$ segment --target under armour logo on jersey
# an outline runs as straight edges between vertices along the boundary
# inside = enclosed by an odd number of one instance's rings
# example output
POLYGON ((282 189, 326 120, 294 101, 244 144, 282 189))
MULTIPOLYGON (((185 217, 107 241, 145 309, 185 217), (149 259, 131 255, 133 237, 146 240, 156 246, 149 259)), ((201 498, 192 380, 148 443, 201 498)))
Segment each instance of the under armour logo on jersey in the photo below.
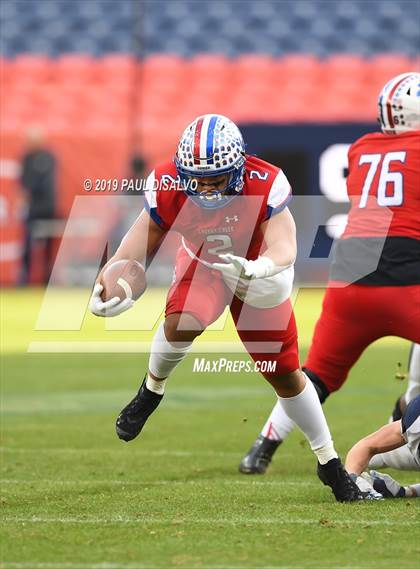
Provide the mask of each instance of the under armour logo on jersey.
POLYGON ((235 215, 232 217, 226 216, 225 218, 225 222, 228 223, 232 221, 238 222, 239 221, 239 217, 236 215, 235 215))

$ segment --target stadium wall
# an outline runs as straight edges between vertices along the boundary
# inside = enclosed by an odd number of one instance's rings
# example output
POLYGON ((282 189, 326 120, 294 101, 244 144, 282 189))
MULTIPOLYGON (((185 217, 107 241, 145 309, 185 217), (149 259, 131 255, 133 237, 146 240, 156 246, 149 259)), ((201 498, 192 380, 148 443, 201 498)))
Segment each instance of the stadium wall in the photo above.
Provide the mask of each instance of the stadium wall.
MULTIPOLYGON (((295 194, 320 194, 320 157, 331 144, 348 145, 364 132, 375 129, 376 95, 388 77, 415 67, 415 61, 405 56, 385 54, 368 59, 349 55, 337 55, 324 59, 302 54, 293 54, 278 58, 264 55, 246 54, 233 60, 219 55, 199 54, 187 59, 172 55, 152 55, 139 63, 129 55, 113 54, 98 58, 78 54, 64 55, 54 59, 26 54, 10 59, 0 59, 1 81, 0 197, 1 233, 0 279, 2 284, 15 284, 22 251, 22 224, 19 192, 19 165, 25 144, 25 133, 31 124, 41 124, 47 132, 48 145, 55 153, 58 161, 57 214, 63 221, 69 215, 75 195, 85 195, 84 179, 119 180, 130 176, 129 164, 134 152, 140 152, 149 168, 173 155, 176 143, 185 125, 197 115, 207 112, 225 113, 242 126, 249 150, 282 166, 291 180, 295 194)), ((101 225, 100 231, 109 233, 119 221, 120 212, 107 212, 108 225, 101 225)), ((330 156, 331 180, 341 184, 343 175, 334 166, 334 156, 330 156)), ((87 258, 95 246, 96 238, 92 238, 80 252, 87 258)), ((342 148, 339 162, 342 171, 342 148)), ((329 187, 330 198, 335 189, 329 187)))

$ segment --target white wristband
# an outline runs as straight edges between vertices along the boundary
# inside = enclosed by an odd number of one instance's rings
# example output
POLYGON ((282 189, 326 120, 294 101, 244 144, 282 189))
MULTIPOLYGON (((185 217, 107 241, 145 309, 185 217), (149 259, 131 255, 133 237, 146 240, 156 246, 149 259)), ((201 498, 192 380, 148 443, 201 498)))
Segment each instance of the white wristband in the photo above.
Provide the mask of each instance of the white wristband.
POLYGON ((256 278, 265 278, 273 276, 287 269, 293 265, 293 263, 289 265, 285 266, 276 266, 271 258, 263 256, 260 256, 255 262, 258 266, 255 271, 256 278), (259 273, 260 273, 261 271, 261 277, 259 273))

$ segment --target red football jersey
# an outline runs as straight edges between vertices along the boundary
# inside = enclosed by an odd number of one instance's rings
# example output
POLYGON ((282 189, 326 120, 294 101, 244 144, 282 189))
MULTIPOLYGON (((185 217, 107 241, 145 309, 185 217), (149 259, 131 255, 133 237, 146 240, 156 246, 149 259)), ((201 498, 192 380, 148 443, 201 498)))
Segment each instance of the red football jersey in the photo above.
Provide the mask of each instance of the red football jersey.
POLYGON ((264 248, 263 237, 260 226, 263 222, 284 209, 291 198, 291 187, 284 173, 277 167, 254 156, 246 156, 243 191, 226 205, 217 209, 205 209, 189 198, 178 182, 177 169, 172 161, 157 167, 148 177, 145 195, 145 207, 154 221, 165 230, 175 230, 183 236, 186 250, 208 263, 220 262, 219 254, 232 253, 254 260, 264 248))
POLYGON ((342 237, 344 239, 351 237, 406 237, 420 239, 420 130, 396 135, 389 135, 381 133, 370 133, 357 140, 349 149, 349 173, 347 181, 347 190, 351 205, 347 225, 342 237))

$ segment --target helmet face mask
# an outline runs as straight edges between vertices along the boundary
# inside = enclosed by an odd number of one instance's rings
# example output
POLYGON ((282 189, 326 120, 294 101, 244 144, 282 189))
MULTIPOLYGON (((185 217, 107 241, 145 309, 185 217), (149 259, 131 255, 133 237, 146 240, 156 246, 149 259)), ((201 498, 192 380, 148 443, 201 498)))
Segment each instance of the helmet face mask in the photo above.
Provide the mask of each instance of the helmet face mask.
POLYGON ((245 163, 245 146, 240 131, 234 123, 222 115, 213 115, 209 114, 198 117, 186 128, 180 140, 174 161, 181 181, 188 196, 198 205, 203 208, 212 209, 223 207, 229 203, 234 197, 242 192, 245 163), (225 181, 219 176, 226 176, 226 183, 221 186, 220 182, 225 181), (212 178, 217 181, 212 183, 212 178))
POLYGON ((397 134, 420 129, 420 74, 413 72, 399 75, 388 82, 380 92, 378 101, 379 113, 378 119, 383 132, 387 134, 397 134))

